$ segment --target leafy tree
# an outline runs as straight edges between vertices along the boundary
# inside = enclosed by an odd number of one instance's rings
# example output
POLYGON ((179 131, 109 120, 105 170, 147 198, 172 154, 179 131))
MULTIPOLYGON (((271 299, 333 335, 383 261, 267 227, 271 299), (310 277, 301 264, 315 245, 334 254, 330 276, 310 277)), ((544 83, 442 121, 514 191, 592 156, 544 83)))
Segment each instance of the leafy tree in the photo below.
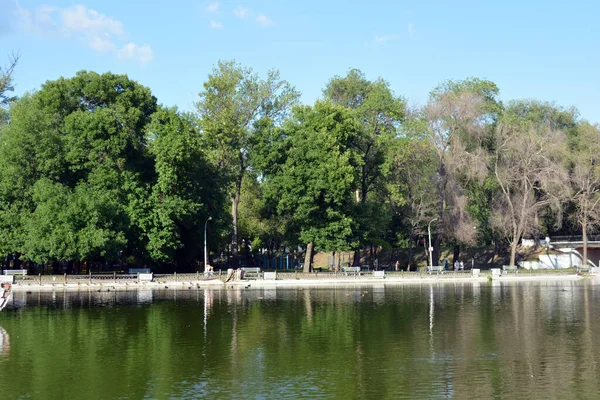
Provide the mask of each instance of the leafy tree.
POLYGON ((381 78, 375 81, 368 81, 360 70, 352 69, 345 78, 337 76, 330 80, 324 91, 325 97, 334 103, 352 109, 361 123, 364 132, 354 144, 357 152, 362 158, 358 177, 360 186, 356 194, 357 202, 366 203, 370 192, 382 177, 381 167, 385 160, 386 145, 396 137, 398 128, 405 117, 405 99, 395 96, 389 87, 388 83, 381 78))
POLYGON ((0 151, 0 223, 2 232, 11 232, 0 235, 0 247, 6 253, 23 253, 25 257, 41 261, 59 260, 65 258, 99 258, 116 259, 117 255, 145 257, 145 243, 138 227, 132 223, 132 208, 148 195, 148 188, 153 179, 152 160, 147 153, 146 129, 156 108, 156 100, 148 89, 122 75, 104 74, 82 71, 70 79, 63 78, 45 83, 38 92, 26 96, 11 108, 11 123, 4 131, 0 151), (89 220, 81 219, 87 215, 89 220))
POLYGON ((147 248, 150 256, 155 260, 172 263, 191 264, 197 253, 202 253, 201 242, 196 239, 203 235, 203 223, 210 214, 217 220, 218 208, 213 207, 220 202, 221 191, 216 190, 215 173, 207 162, 201 135, 191 116, 179 113, 175 108, 160 107, 152 116, 152 121, 148 127, 148 151, 154 158, 154 166, 156 178, 149 197, 145 201, 142 207, 137 208, 136 221, 142 228, 148 240, 147 248), (188 248, 184 249, 186 243, 188 248))
POLYGON ((267 202, 264 195, 265 184, 255 177, 250 175, 249 179, 245 179, 242 186, 241 200, 239 209, 240 235, 245 244, 246 256, 250 256, 251 250, 255 255, 259 249, 267 249, 267 251, 276 251, 285 245, 298 244, 298 238, 293 236, 293 229, 290 225, 290 218, 286 216, 280 216, 276 211, 273 202, 267 202))
POLYGON ((270 71, 264 81, 249 68, 245 68, 232 61, 221 61, 209 76, 208 80, 204 85, 204 91, 199 94, 200 98, 197 107, 205 140, 213 151, 212 157, 213 161, 223 176, 225 184, 229 190, 232 208, 231 212, 233 220, 232 239, 232 262, 234 269, 239 265, 238 242, 238 210, 243 180, 249 168, 248 156, 251 138, 259 127, 270 126, 280 123, 287 114, 291 105, 297 101, 299 95, 292 86, 280 79, 278 71, 270 71))
POLYGON ((84 183, 78 185, 73 189, 59 183, 54 183, 46 178, 42 178, 33 185, 33 201, 35 205, 35 209, 25 221, 25 228, 27 236, 22 249, 27 258, 39 263, 47 263, 57 260, 81 260, 90 258, 118 259, 120 250, 126 245, 125 233, 117 228, 115 224, 110 196, 106 193, 98 191, 84 183))
POLYGON ((516 120, 528 121, 535 126, 543 126, 555 130, 559 130, 565 133, 570 145, 574 144, 579 132, 578 115, 578 111, 574 108, 567 109, 550 102, 544 102, 536 100, 519 100, 517 101, 511 101, 508 106, 507 117, 516 120))
POLYGON ((356 206, 354 194, 358 186, 357 172, 363 161, 353 145, 362 133, 361 126, 351 111, 330 102, 317 102, 314 107, 299 107, 294 110, 293 119, 285 126, 287 149, 283 163, 274 175, 267 176, 266 197, 276 202, 279 215, 291 217, 291 225, 297 229, 299 239, 303 243, 308 244, 304 271, 310 271, 312 260, 312 252, 314 247, 327 251, 347 250, 358 246, 358 227, 354 216, 356 206))
POLYGON ((409 256, 409 264, 413 259, 413 243, 417 235, 426 233, 426 227, 436 214, 436 195, 435 191, 436 155, 428 139, 411 136, 397 139, 394 143, 395 146, 391 149, 389 158, 387 188, 388 194, 389 212, 401 217, 408 232, 409 256))
MULTIPOLYGON (((360 223, 361 244, 378 240, 385 229, 384 221, 389 217, 382 205, 381 199, 386 196, 386 188, 383 170, 390 148, 398 133, 398 129, 406 116, 405 110, 406 104, 403 98, 395 96, 387 82, 380 78, 370 82, 360 70, 351 69, 345 77, 336 76, 329 81, 324 91, 325 98, 344 107, 349 108, 360 123, 362 134, 358 136, 352 145, 356 154, 360 155, 362 161, 357 172, 358 186, 355 192, 356 200, 360 205, 357 209, 356 221, 360 223)), ((359 252, 356 251, 355 264, 359 263, 359 252)))

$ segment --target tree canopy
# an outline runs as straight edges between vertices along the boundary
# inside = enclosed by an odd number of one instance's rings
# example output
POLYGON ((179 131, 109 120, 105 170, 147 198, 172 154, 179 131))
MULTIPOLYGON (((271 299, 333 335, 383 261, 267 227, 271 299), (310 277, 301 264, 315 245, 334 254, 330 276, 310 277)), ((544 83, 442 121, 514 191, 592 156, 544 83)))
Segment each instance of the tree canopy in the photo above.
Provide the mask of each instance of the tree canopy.
POLYGON ((510 264, 518 262, 517 245, 522 237, 552 234, 556 232, 588 235, 599 227, 600 176, 598 170, 599 128, 581 118, 576 109, 538 100, 499 101, 499 89, 493 82, 476 78, 445 81, 432 90, 426 105, 409 107, 384 78, 371 79, 355 68, 324 83, 323 98, 310 105, 300 105, 300 94, 274 70, 263 77, 234 61, 220 61, 206 79, 193 113, 158 104, 150 89, 122 75, 81 71, 73 77, 47 81, 40 89, 16 99, 11 94, 16 58, 0 71, 0 250, 4 255, 39 263, 95 261, 164 268, 201 268, 205 225, 212 258, 229 259, 233 267, 240 265, 240 251, 245 255, 244 263, 251 263, 252 254, 305 250, 305 270, 310 270, 313 251, 355 251, 354 263, 360 263, 362 249, 409 247, 408 263, 413 259, 415 247, 423 246, 428 227, 433 227, 433 259, 437 264, 442 246, 453 248, 457 259, 462 245, 490 245, 510 251, 510 264))

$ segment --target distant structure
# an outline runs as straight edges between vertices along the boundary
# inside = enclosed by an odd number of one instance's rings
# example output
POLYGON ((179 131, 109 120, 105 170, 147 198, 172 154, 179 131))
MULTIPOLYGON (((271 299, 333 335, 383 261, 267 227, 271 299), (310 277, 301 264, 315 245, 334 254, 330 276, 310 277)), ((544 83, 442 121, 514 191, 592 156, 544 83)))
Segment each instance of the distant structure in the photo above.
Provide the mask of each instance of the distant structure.
POLYGON ((522 239, 521 244, 523 248, 535 248, 539 247, 539 251, 534 253, 537 259, 530 259, 519 263, 522 268, 529 269, 545 269, 580 268, 598 267, 600 260, 600 237, 589 237, 587 245, 588 265, 583 266, 583 241, 581 236, 560 236, 552 238, 548 237, 542 239, 522 239))

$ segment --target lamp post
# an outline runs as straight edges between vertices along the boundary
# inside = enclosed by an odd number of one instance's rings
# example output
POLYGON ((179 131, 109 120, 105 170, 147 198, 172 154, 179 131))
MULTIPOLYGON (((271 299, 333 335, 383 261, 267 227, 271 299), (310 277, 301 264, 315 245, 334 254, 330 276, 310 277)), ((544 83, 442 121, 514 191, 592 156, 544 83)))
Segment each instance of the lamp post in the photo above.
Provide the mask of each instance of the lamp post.
POLYGON ((212 221, 212 216, 209 216, 206 221, 205 223, 204 230, 204 272, 206 273, 208 272, 207 267, 208 263, 207 248, 207 224, 211 219, 212 221))
POLYGON ((431 220, 428 225, 428 230, 429 248, 429 266, 432 267, 432 253, 433 249, 431 241, 431 231, 430 229, 431 223, 437 220, 437 218, 435 218, 431 220))

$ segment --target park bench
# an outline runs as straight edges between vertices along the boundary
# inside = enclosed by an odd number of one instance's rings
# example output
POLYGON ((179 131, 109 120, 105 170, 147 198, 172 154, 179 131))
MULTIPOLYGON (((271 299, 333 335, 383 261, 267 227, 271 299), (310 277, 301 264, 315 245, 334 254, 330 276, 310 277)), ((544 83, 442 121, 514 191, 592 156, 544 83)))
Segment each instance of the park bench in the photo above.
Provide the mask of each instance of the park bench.
POLYGON ((374 278, 385 279, 385 271, 373 271, 373 276, 374 278))
POLYGON ((277 280, 277 272, 264 272, 263 275, 263 279, 266 280, 277 280))
POLYGON ((429 266, 427 267, 427 271, 430 275, 432 272, 443 273, 444 271, 444 270, 442 266, 429 266))
POLYGON ((261 268, 257 267, 242 267, 241 270, 244 271, 244 277, 250 277, 248 276, 256 277, 256 278, 260 277, 261 268))
POLYGON ((27 270, 25 269, 10 269, 8 270, 3 270, 2 273, 4 275, 27 275, 27 270))
POLYGON ((361 268, 357 266, 358 267, 343 267, 342 270, 347 276, 348 274, 349 273, 360 274, 360 272, 361 268))
POLYGON ((491 268, 490 270, 492 275, 492 279, 497 279, 501 276, 501 272, 500 268, 491 268))
POLYGON ((516 266, 512 267, 508 266, 503 266, 502 269, 503 273, 506 274, 509 272, 514 272, 516 275, 518 272, 518 270, 516 266))
POLYGON ((141 282, 149 282, 153 281, 153 273, 138 273, 138 281, 141 282))

